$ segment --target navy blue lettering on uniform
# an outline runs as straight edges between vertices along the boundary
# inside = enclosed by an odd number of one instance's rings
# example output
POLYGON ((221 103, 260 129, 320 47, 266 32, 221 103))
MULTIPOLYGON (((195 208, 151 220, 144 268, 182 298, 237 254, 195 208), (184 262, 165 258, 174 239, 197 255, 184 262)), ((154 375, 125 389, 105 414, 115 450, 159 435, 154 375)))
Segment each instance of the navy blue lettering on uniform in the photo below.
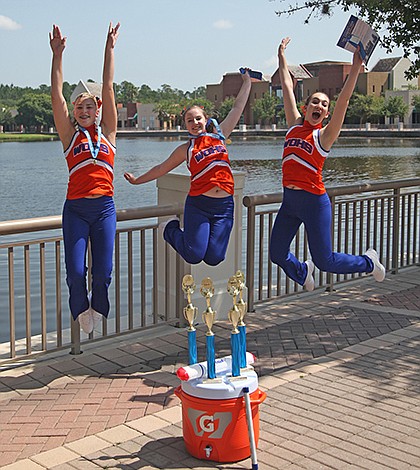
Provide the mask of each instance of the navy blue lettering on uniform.
POLYGON ((289 147, 293 147, 300 148, 310 155, 313 153, 313 146, 308 142, 302 139, 298 138, 291 138, 286 140, 284 144, 284 148, 289 147))
MULTIPOLYGON (((83 152, 90 152, 89 144, 87 143, 82 143, 73 148, 73 156, 77 156, 79 154, 83 152)), ((109 154, 109 150, 107 145, 102 143, 100 145, 100 152, 101 152, 107 155, 109 154)))
POLYGON ((196 161, 196 162, 200 162, 203 159, 210 156, 219 153, 217 154, 223 153, 227 153, 227 152, 226 148, 222 145, 215 145, 217 146, 212 146, 202 150, 195 155, 194 157, 196 161))

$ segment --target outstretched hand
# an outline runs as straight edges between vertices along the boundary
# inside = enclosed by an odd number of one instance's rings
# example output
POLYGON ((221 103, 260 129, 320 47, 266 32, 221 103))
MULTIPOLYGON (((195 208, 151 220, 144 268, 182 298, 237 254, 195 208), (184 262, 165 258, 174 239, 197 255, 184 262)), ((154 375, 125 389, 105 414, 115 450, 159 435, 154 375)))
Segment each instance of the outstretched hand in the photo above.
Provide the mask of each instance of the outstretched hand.
POLYGON ((283 38, 279 46, 278 51, 278 56, 283 55, 285 50, 287 47, 287 46, 291 40, 290 36, 285 38, 283 38))
POLYGON ((130 183, 134 185, 135 183, 136 185, 136 177, 132 174, 128 172, 125 172, 124 174, 124 178, 130 183))
POLYGON ((242 78, 244 82, 251 81, 258 81, 260 80, 251 79, 249 73, 251 69, 246 67, 245 68, 246 73, 241 73, 242 78))
POLYGON ((50 45, 51 48, 54 54, 58 53, 62 53, 64 51, 66 44, 66 37, 63 37, 59 27, 60 26, 54 25, 53 26, 52 32, 49 33, 50 45))
POLYGON ((360 52, 360 46, 358 46, 353 55, 353 59, 352 63, 354 67, 357 67, 360 72, 360 69, 364 63, 360 52))
POLYGON ((107 38, 107 46, 110 46, 112 49, 115 46, 119 33, 118 31, 120 27, 120 23, 118 22, 114 28, 112 25, 112 21, 109 26, 107 38))

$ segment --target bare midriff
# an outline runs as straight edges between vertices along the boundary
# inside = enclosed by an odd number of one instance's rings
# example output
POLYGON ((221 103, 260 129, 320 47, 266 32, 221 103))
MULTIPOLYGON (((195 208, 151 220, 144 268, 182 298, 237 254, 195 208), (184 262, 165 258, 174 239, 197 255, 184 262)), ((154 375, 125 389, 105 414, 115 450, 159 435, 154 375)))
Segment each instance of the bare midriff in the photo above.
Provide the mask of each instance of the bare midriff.
POLYGON ((215 186, 203 194, 205 196, 216 198, 222 198, 230 196, 230 194, 224 190, 219 187, 215 186))
POLYGON ((93 195, 85 196, 85 198, 92 199, 98 198, 104 195, 102 194, 91 194, 93 195))
POLYGON ((294 185, 289 185, 285 187, 288 189, 297 190, 301 190, 303 189, 294 185))

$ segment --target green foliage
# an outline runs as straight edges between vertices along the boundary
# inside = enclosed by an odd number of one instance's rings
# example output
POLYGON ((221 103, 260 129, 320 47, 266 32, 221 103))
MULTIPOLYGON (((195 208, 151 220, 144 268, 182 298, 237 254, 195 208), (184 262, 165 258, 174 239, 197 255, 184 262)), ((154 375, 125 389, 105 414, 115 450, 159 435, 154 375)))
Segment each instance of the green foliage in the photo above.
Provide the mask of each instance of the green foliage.
POLYGON ((182 106, 178 103, 176 103, 170 100, 162 100, 158 103, 157 103, 153 111, 158 114, 158 118, 161 124, 166 122, 169 126, 171 128, 176 125, 181 114, 182 110, 182 106))
POLYGON ((116 101, 125 105, 130 102, 134 103, 138 101, 139 89, 132 83, 127 81, 123 81, 120 85, 116 84, 116 101))
POLYGON ((275 122, 276 116, 276 109, 280 102, 279 98, 277 96, 266 93, 262 98, 255 100, 255 101, 252 107, 256 121, 261 124, 271 124, 275 122))
POLYGON ((45 141, 58 140, 57 134, 32 134, 16 132, 11 133, 0 133, 0 142, 26 142, 45 141))
POLYGON ((7 106, 3 105, 0 102, 0 125, 4 127, 4 129, 8 129, 13 123, 14 121, 10 110, 7 106))
POLYGON ((375 29, 381 33, 381 45, 390 53, 394 47, 401 47, 405 57, 413 56, 413 64, 406 73, 408 79, 415 78, 420 72, 420 0, 307 0, 298 2, 293 6, 275 13, 279 16, 283 14, 292 14, 301 10, 310 11, 305 21, 307 24, 312 16, 331 16, 336 8, 348 11, 350 7, 355 8, 357 12, 357 16, 363 19, 375 29))
POLYGON ((158 95, 157 91, 152 90, 148 85, 144 84, 139 88, 137 98, 138 102, 143 103, 156 103, 158 100, 158 95))
POLYGON ((34 128, 39 131, 44 127, 53 127, 53 118, 50 95, 40 94, 28 93, 18 102, 17 107, 18 114, 15 119, 15 123, 23 125, 27 129, 34 128))
POLYGON ((217 111, 217 117, 220 122, 224 120, 232 108, 235 101, 235 97, 227 97, 221 104, 217 111))
POLYGON ((385 116, 393 118, 397 117, 402 121, 407 114, 410 107, 406 104, 401 96, 392 96, 385 100, 382 110, 385 116))
POLYGON ((348 118, 354 122, 358 122, 361 124, 365 122, 379 122, 379 118, 383 115, 384 98, 370 95, 369 96, 356 93, 354 93, 351 98, 349 104, 346 116, 348 118))
POLYGON ((412 99, 411 105, 412 104, 418 113, 419 111, 420 113, 420 95, 414 95, 412 99))

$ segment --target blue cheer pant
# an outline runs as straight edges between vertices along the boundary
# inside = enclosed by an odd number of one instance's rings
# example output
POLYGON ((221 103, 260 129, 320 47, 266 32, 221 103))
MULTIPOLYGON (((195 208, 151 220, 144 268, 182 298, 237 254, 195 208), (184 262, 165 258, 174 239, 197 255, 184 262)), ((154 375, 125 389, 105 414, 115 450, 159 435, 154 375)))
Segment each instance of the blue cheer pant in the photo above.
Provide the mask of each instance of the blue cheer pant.
POLYGON ((180 229, 178 220, 169 222, 165 228, 164 234, 164 238, 183 258, 187 262, 191 264, 197 264, 203 261, 208 265, 215 266, 222 262, 225 258, 234 219, 234 203, 233 196, 221 198, 215 198, 202 195, 198 196, 187 196, 185 204, 184 217, 184 230, 180 229))
POLYGON ((321 271, 342 274, 373 272, 373 262, 365 255, 360 256, 334 252, 332 251, 331 230, 331 203, 327 194, 318 195, 302 190, 295 190, 284 188, 283 202, 279 210, 272 230, 270 244, 270 259, 285 271, 286 275, 301 285, 304 284, 307 273, 307 266, 304 262, 300 262, 290 251, 290 245, 300 226, 303 222, 307 233, 309 249, 314 263, 321 271))
POLYGON ((69 302, 72 315, 74 319, 89 308, 89 304, 86 279, 87 270, 86 261, 86 256, 89 238, 91 243, 92 263, 92 288, 91 307, 96 311, 107 317, 110 308, 108 296, 108 290, 111 280, 114 244, 116 229, 116 213, 113 198, 108 196, 103 196, 98 198, 84 198, 72 200, 66 200, 63 209, 63 223, 62 221, 67 276, 66 280, 69 288, 69 302))

